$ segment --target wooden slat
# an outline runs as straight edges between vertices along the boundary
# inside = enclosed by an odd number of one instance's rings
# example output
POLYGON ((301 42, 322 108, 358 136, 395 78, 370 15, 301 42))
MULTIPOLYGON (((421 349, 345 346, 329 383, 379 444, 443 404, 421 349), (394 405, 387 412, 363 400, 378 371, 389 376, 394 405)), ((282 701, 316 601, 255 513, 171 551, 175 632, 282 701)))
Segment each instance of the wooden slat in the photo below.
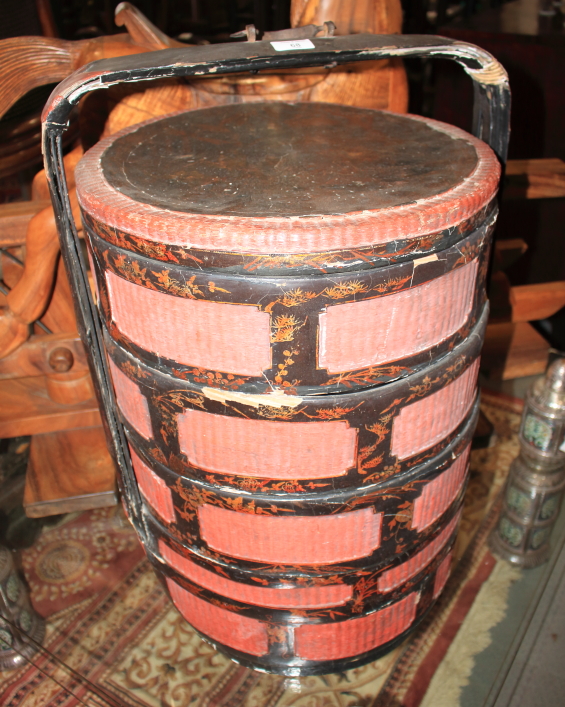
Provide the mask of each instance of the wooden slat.
POLYGON ((25 201, 6 204, 0 204, 0 247, 5 247, 24 244, 25 243, 28 224, 31 218, 51 204, 50 200, 36 200, 32 201, 25 201))
POLYGON ((520 198, 532 199, 565 197, 565 161, 556 158, 548 159, 508 160, 506 167, 506 182, 503 194, 505 199, 520 198))
POLYGON ((513 264, 520 257, 527 251, 529 245, 522 239, 512 239, 496 240, 494 244, 493 271, 505 270, 513 264))
POLYGON ((518 322, 534 321, 547 318, 558 312, 565 304, 565 280, 545 283, 510 287, 510 301, 512 308, 512 322, 518 322))
POLYGON ((78 334, 74 336, 67 334, 54 334, 50 335, 33 336, 9 356, 0 359, 0 380, 43 375, 53 373, 48 361, 50 353, 56 348, 65 348, 70 350, 74 359, 74 363, 72 367, 72 372, 84 371, 88 370, 84 348, 78 334))
POLYGON ((53 402, 49 397, 46 389, 45 376, 36 376, 0 381, 0 438, 46 433, 73 428, 97 426, 101 424, 100 414, 95 400, 93 399, 79 405, 64 405, 53 402))
POLYGON ((547 364, 549 344, 528 322, 508 323, 489 324, 487 328, 481 361, 481 368, 489 377, 506 380, 544 373, 547 364))
POLYGON ((30 517, 40 517, 112 505, 116 505, 116 470, 108 451, 102 426, 35 435, 32 439, 24 495, 24 506, 26 514, 30 517))

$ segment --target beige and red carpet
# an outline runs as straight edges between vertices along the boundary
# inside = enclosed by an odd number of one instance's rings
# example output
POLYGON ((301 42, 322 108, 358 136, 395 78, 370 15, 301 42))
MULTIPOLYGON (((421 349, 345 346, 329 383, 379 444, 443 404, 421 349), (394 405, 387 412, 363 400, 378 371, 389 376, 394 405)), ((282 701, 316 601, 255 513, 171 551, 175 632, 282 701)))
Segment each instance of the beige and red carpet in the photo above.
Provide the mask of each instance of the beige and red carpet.
POLYGON ((48 620, 44 649, 36 654, 32 664, 15 671, 0 673, 0 704, 4 707, 71 707, 108 705, 134 707, 444 707, 455 707, 473 667, 473 658, 489 644, 489 630, 504 616, 506 596, 515 570, 491 557, 485 542, 495 520, 497 500, 511 460, 516 456, 521 403, 509 398, 484 392, 482 410, 496 428, 492 446, 472 452, 472 471, 456 553, 457 563, 438 605, 414 635, 389 655, 366 666, 345 673, 297 679, 262 674, 238 666, 203 642, 173 608, 145 559, 134 532, 117 509, 103 509, 67 517, 55 527, 45 529, 32 548, 21 552, 21 565, 29 584, 35 609, 48 620))

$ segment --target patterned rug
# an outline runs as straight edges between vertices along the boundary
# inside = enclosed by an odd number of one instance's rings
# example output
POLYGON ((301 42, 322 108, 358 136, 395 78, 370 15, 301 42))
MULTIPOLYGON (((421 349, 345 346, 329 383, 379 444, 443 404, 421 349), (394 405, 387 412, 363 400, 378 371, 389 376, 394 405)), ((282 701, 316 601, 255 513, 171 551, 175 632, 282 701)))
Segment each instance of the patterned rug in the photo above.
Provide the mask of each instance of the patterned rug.
POLYGON ((423 625, 402 645, 383 658, 368 665, 339 674, 304 678, 282 678, 245 669, 219 654, 197 636, 171 605, 145 558, 133 531, 118 509, 103 509, 66 517, 56 526, 45 529, 32 548, 21 552, 21 563, 36 610, 48 620, 44 646, 27 667, 0 674, 0 703, 5 707, 77 707, 81 705, 123 707, 414 707, 457 707, 459 694, 469 678, 475 656, 490 643, 490 630, 504 615, 507 592, 516 572, 504 563, 497 563, 487 550, 486 539, 495 521, 499 494, 510 463, 518 451, 517 434, 522 403, 504 396, 483 392, 482 410, 496 430, 490 447, 472 452, 471 479, 466 497, 464 514, 455 552, 457 562, 442 597, 423 625))

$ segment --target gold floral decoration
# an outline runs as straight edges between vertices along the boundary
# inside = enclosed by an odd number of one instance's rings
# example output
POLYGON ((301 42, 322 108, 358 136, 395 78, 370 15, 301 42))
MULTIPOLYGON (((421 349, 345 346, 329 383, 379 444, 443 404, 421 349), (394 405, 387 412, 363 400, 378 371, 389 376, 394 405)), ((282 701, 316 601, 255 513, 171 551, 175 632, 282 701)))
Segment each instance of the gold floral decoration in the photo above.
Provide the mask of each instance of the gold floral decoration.
POLYGON ((271 326, 271 335, 270 339, 271 343, 275 343, 293 341, 296 331, 303 327, 307 320, 302 321, 298 319, 293 315, 280 315, 275 318, 271 326))

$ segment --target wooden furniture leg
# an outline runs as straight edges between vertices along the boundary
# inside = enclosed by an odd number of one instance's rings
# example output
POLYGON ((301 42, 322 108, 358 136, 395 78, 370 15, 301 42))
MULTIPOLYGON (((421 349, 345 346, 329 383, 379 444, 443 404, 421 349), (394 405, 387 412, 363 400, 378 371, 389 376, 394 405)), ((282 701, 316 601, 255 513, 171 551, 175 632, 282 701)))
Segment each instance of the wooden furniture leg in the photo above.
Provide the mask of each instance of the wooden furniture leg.
POLYGON ((115 468, 107 450, 98 408, 94 395, 82 345, 77 335, 54 334, 45 336, 34 336, 9 356, 0 360, 0 438, 33 434, 24 497, 24 508, 28 516, 37 517, 116 504, 115 468))
POLYGON ((27 516, 33 518, 115 505, 117 501, 116 490, 116 473, 114 464, 107 450, 103 427, 99 426, 34 435, 32 439, 24 495, 24 508, 27 516))
MULTIPOLYGON (((565 281, 561 281, 512 286, 504 270, 527 251, 527 244, 519 238, 495 242, 490 290, 491 312, 484 343, 481 368, 490 377, 505 380, 543 373, 546 369, 550 345, 529 322, 544 319, 552 316, 565 306, 565 281)), ((560 187, 565 195, 565 165, 559 160, 524 160, 508 162, 510 175, 507 183, 513 188, 521 183, 514 178, 523 178, 523 187, 527 198, 542 198, 558 197, 560 187)), ((503 197, 508 198, 506 190, 503 197)))
POLYGON ((486 333, 481 362, 481 367, 489 378, 494 378, 506 380, 544 373, 547 364, 549 348, 548 342, 527 322, 503 322, 488 325, 486 333))

